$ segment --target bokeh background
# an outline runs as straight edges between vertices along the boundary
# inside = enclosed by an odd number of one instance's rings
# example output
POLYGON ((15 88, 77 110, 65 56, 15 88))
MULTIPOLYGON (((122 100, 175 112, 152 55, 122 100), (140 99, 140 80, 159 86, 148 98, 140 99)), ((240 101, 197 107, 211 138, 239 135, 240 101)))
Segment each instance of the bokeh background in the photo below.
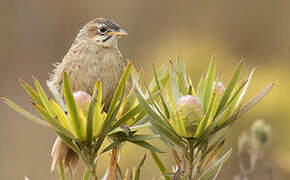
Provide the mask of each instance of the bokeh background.
MULTIPOLYGON (((275 80, 275 87, 268 96, 249 113, 238 121, 233 127, 227 138, 227 145, 225 149, 233 148, 233 154, 223 168, 219 179, 231 179, 238 171, 236 142, 241 133, 249 128, 255 119, 262 118, 272 126, 272 137, 263 156, 263 160, 258 165, 258 170, 252 179, 261 179, 265 169, 272 173, 274 179, 288 179, 290 175, 290 100, 289 96, 290 86, 290 74, 289 69, 290 61, 290 0, 261 0, 179 1, 173 0, 161 1, 147 0, 141 1, 125 0, 119 1, 107 0, 99 1, 95 0, 79 1, 51 0, 47 1, 31 0, 0 0, 0 95, 9 97, 26 108, 34 112, 28 98, 18 83, 20 78, 30 82, 33 74, 44 83, 53 67, 52 63, 61 60, 70 46, 76 34, 86 21, 96 17, 110 17, 119 23, 129 34, 128 38, 122 40, 120 46, 124 57, 134 62, 138 68, 143 67, 148 79, 152 75, 151 66, 152 62, 159 65, 179 55, 185 55, 191 76, 195 83, 206 69, 211 55, 216 54, 219 72, 229 77, 235 65, 243 58, 246 62, 245 73, 249 72, 252 67, 258 67, 247 97, 251 97, 270 82, 275 80)), ((0 179, 23 179, 25 175, 33 179, 56 179, 55 173, 49 173, 50 161, 50 150, 55 138, 55 134, 52 130, 36 125, 24 119, 1 103, 0 108, 0 179)), ((122 158, 121 163, 124 168, 132 168, 140 160, 142 155, 146 152, 129 144, 122 152, 122 158)), ((143 179, 151 179, 157 168, 149 156, 142 170, 143 179)), ((99 174, 104 173, 106 158, 99 165, 99 174)), ((172 161, 167 154, 161 156, 167 161, 168 167, 172 161)), ((109 157, 109 153, 104 156, 109 157)))

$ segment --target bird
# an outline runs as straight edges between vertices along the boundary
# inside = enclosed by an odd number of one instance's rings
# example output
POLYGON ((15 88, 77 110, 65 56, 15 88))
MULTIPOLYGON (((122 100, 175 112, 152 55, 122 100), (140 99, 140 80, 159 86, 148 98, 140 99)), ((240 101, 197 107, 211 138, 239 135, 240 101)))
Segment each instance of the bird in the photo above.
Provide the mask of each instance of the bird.
MULTIPOLYGON (((102 103, 105 109, 110 105, 116 88, 125 68, 125 63, 119 49, 119 40, 120 38, 128 35, 126 31, 120 27, 121 26, 114 21, 107 18, 95 18, 84 25, 77 35, 70 48, 60 63, 54 63, 54 68, 49 78, 48 82, 54 85, 63 97, 62 80, 62 75, 64 71, 66 71, 70 80, 72 91, 84 91, 92 95, 96 81, 100 79, 102 83, 102 103)), ((61 161, 64 163, 64 167, 70 167, 75 168, 78 162, 78 155, 65 144, 58 135, 53 146, 51 155, 52 157, 51 172, 55 169, 56 165, 61 161)))

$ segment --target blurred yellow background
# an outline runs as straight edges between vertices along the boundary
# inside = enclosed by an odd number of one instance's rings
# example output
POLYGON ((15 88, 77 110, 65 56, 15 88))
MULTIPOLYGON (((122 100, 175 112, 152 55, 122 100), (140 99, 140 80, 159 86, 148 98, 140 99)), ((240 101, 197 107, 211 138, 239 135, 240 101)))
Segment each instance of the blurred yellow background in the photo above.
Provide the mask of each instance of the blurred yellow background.
MULTIPOLYGON (((236 143, 239 136, 242 132, 248 129, 255 119, 262 118, 272 126, 272 137, 261 162, 255 179, 261 179, 260 169, 268 168, 274 179, 287 179, 290 175, 290 100, 289 96, 290 86, 290 73, 288 68, 290 64, 290 0, 251 0, 235 1, 231 0, 211 1, 156 1, 152 0, 140 1, 125 0, 77 1, 52 0, 48 1, 30 0, 0 0, 0 96, 7 96, 24 107, 34 112, 28 98, 18 83, 20 77, 31 83, 31 76, 35 75, 44 83, 53 67, 51 64, 62 59, 80 28, 89 20, 96 17, 105 17, 112 18, 122 26, 129 34, 128 38, 121 40, 120 47, 124 58, 133 61, 138 68, 143 67, 147 78, 152 77, 151 62, 160 65, 168 60, 184 54, 188 65, 188 71, 196 85, 202 73, 206 71, 211 55, 216 54, 218 62, 218 71, 228 79, 236 64, 244 57, 246 66, 243 72, 248 73, 252 67, 258 67, 249 90, 248 98, 252 97, 271 81, 275 82, 274 88, 266 98, 251 111, 234 125, 227 139, 227 145, 225 149, 233 148, 233 154, 223 168, 219 179, 231 179, 238 171, 238 166, 236 154, 236 143)), ((0 107, 1 120, 0 131, 0 179, 23 179, 25 175, 33 179, 56 179, 55 173, 49 173, 50 159, 50 150, 56 135, 52 130, 41 127, 25 120, 1 102, 0 107)), ((145 151, 137 148, 133 145, 128 145, 122 152, 121 165, 125 168, 131 168, 138 163, 145 151)), ((153 173, 158 174, 156 167, 149 155, 142 170, 143 179, 151 179, 153 173)), ((104 172, 106 160, 101 160, 98 168, 100 176, 104 172)), ((163 154, 162 158, 170 163, 170 154, 163 154)), ((109 153, 104 155, 109 158, 109 153)))

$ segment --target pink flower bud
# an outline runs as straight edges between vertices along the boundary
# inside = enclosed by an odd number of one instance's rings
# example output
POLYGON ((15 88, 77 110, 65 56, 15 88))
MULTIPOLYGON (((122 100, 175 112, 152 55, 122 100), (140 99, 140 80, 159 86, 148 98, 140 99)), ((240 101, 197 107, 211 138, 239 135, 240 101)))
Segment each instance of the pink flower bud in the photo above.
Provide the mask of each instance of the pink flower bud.
POLYGON ((86 93, 88 92, 82 91, 77 91, 73 93, 74 98, 76 103, 81 109, 86 110, 88 109, 91 101, 91 97, 90 94, 86 93))
POLYGON ((190 95, 187 95, 180 98, 177 103, 177 112, 179 116, 182 120, 185 126, 187 132, 188 132, 193 135, 202 117, 202 108, 197 98, 190 95))
POLYGON ((224 91, 225 91, 225 87, 224 87, 223 83, 214 81, 213 88, 214 86, 214 90, 217 90, 217 94, 219 95, 223 95, 224 91))

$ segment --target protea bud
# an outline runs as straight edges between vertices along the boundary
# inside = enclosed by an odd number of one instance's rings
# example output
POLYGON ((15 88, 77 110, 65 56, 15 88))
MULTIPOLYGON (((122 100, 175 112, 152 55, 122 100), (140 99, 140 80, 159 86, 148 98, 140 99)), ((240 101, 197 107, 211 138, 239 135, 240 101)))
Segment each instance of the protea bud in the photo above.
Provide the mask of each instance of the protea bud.
POLYGON ((88 111, 91 100, 91 98, 90 94, 86 93, 88 92, 82 91, 77 91, 73 93, 74 98, 76 103, 79 108, 86 112, 87 111, 88 111))
POLYGON ((223 83, 214 81, 213 88, 214 86, 214 90, 217 90, 217 94, 219 95, 223 95, 224 91, 225 91, 225 87, 224 87, 223 83))
POLYGON ((263 120, 260 119, 255 121, 251 128, 251 132, 253 144, 256 148, 258 148, 264 145, 268 142, 270 136, 271 130, 270 126, 263 121, 263 120))
POLYGON ((194 134, 199 122, 200 122, 202 115, 202 109, 201 105, 198 100, 198 99, 190 95, 187 95, 180 98, 177 103, 177 111, 178 115, 182 120, 185 126, 187 133, 188 133, 192 136, 194 134))

